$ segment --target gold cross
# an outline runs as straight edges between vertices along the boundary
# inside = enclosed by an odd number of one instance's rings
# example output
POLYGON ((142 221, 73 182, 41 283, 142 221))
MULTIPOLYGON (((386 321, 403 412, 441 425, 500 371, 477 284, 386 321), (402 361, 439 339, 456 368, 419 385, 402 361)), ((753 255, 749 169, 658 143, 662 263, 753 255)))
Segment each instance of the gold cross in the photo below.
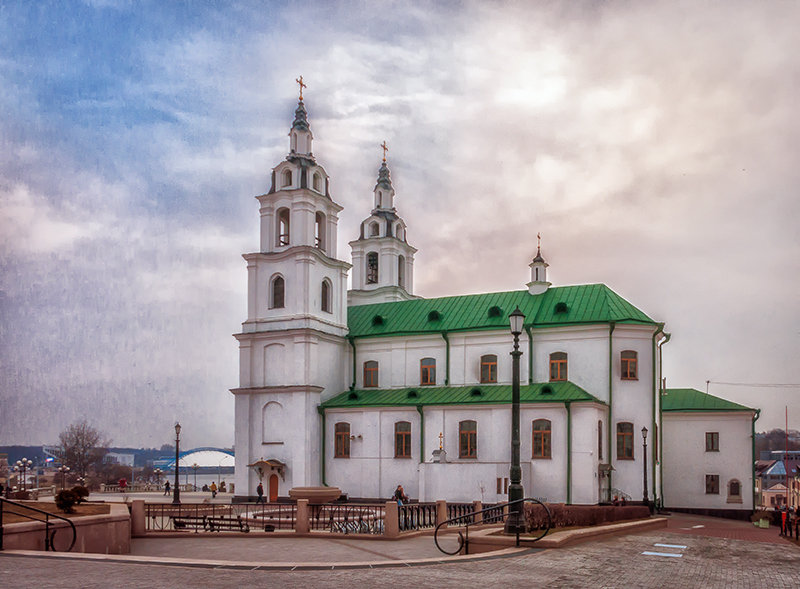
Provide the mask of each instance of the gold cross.
POLYGON ((443 446, 443 442, 442 444, 443 438, 443 434, 441 431, 438 437, 439 439, 439 450, 442 450, 443 446))
POLYGON ((540 249, 541 243, 541 234, 539 233, 537 233, 538 245, 538 249, 540 249))
POLYGON ((381 145, 381 146, 383 150, 383 162, 386 162, 386 152, 389 151, 385 141, 385 139, 381 145))
POLYGON ((303 77, 302 75, 295 81, 299 84, 300 88, 300 93, 299 97, 302 102, 303 99, 303 89, 308 86, 303 82, 303 77))

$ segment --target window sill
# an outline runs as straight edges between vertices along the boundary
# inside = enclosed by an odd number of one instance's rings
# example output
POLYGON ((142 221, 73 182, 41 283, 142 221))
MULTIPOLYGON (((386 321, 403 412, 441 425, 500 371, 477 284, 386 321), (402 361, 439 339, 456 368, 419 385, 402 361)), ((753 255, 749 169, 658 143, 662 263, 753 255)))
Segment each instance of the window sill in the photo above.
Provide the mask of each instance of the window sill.
POLYGON ((633 457, 620 457, 618 456, 617 460, 634 461, 635 461, 635 458, 633 457))
POLYGON ((708 453, 718 453, 719 451, 719 449, 706 449, 705 452, 708 453))
POLYGON ((282 441, 266 441, 262 442, 262 445, 284 445, 284 442, 282 441))
POLYGON ((396 456, 393 458, 398 459, 403 459, 403 460, 407 459, 411 459, 413 457, 409 456, 396 456))
POLYGON ((550 456, 532 456, 532 460, 552 460, 552 457, 550 456))

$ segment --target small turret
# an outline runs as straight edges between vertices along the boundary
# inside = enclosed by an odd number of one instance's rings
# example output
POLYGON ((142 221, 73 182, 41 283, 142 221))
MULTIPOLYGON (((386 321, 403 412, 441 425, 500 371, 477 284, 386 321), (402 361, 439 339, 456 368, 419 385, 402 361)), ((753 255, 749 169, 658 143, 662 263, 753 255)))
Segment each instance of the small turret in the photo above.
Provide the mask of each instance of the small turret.
POLYGON ((300 86, 300 92, 298 106, 295 112, 295 117, 289 134, 290 138, 290 155, 305 156, 313 159, 312 148, 312 142, 313 138, 308 121, 304 103, 302 91, 305 86, 302 76, 296 80, 300 86))
POLYGON ((537 238, 538 242, 536 255, 529 266, 531 269, 531 281, 527 285, 530 294, 535 295, 544 293, 552 284, 547 281, 546 270, 549 265, 544 259, 541 254, 541 235, 537 233, 537 238))

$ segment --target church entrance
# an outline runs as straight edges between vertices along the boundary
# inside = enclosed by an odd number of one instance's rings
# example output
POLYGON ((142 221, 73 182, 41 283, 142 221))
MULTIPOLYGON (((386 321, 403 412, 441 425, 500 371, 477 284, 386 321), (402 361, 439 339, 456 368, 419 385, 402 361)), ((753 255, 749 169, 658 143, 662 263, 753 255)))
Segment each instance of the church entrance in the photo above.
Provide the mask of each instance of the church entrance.
POLYGON ((268 501, 271 503, 277 501, 278 493, 278 477, 275 473, 269 476, 268 491, 268 501))

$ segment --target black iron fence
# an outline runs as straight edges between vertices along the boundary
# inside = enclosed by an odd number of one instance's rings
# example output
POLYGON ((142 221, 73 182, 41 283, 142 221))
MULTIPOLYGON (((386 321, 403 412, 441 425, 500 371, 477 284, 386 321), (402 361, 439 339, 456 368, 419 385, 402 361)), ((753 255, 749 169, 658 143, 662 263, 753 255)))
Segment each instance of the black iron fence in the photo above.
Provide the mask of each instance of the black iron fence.
MULTIPOLYGON (((474 503, 447 503, 447 519, 461 518, 474 512, 474 503)), ((474 519, 463 520, 474 524, 474 519)))
POLYGON ((415 503, 398 506, 399 529, 401 532, 435 527, 437 512, 435 503, 415 503))
POLYGON ((279 529, 291 530, 295 528, 297 511, 296 504, 268 503, 239 503, 235 504, 145 504, 146 531, 178 530, 205 531, 247 531, 251 529, 261 531, 273 531, 279 529))
POLYGON ((377 504, 326 504, 322 505, 309 505, 309 522, 311 530, 320 530, 346 534, 383 534, 385 527, 385 505, 377 504))

